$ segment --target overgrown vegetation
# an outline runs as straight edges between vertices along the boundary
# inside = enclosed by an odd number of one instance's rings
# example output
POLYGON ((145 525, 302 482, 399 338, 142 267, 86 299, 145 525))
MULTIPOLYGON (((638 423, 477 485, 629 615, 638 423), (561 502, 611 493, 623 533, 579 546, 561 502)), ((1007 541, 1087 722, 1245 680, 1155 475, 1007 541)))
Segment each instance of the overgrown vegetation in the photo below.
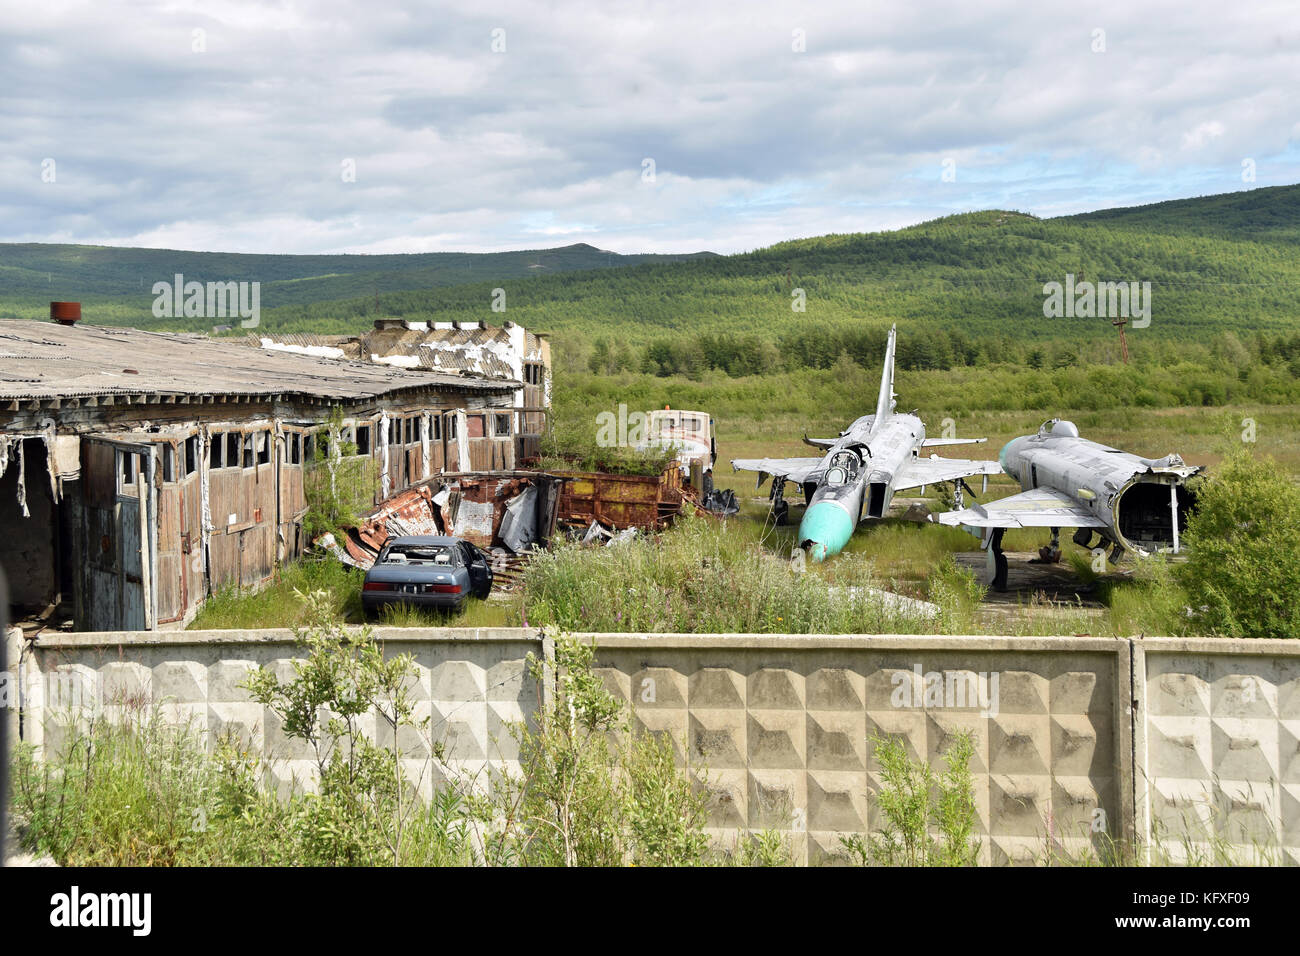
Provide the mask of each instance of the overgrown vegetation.
POLYGON ((1186 592, 1192 618, 1203 632, 1250 638, 1300 638, 1300 500, 1295 483, 1281 473, 1273 460, 1256 458, 1243 451, 1224 460, 1209 477, 1196 482, 1197 501, 1183 539, 1189 556, 1176 575, 1186 592))
POLYGON ((870 739, 881 774, 881 786, 875 795, 885 822, 879 835, 851 835, 841 838, 841 845, 853 861, 861 865, 910 866, 970 866, 976 863, 981 843, 974 837, 976 814, 973 778, 968 765, 975 750, 971 734, 966 732, 953 735, 944 754, 946 769, 937 775, 926 760, 909 758, 902 739, 874 734, 870 739))
MULTIPOLYGON (((305 788, 238 736, 222 735, 208 754, 199 727, 168 723, 160 705, 149 709, 139 701, 118 701, 109 711, 72 716, 52 732, 46 760, 38 759, 30 746, 17 748, 10 799, 25 845, 66 865, 699 865, 715 861, 703 831, 706 798, 677 765, 674 742, 659 735, 633 731, 622 703, 606 691, 593 669, 594 648, 552 631, 557 692, 532 718, 509 729, 519 749, 519 774, 486 776, 450 767, 439 729, 418 712, 411 690, 418 675, 408 655, 385 655, 369 628, 344 629, 325 594, 302 595, 309 624, 299 633, 303 655, 285 672, 264 668, 251 671, 246 683, 252 698, 273 713, 279 730, 314 764, 314 787, 305 788)), ((532 676, 547 681, 543 662, 532 661, 532 676)))
POLYGON ((372 455, 358 455, 358 447, 350 430, 345 427, 342 407, 333 406, 324 430, 316 434, 312 456, 303 469, 303 489, 307 510, 303 520, 304 533, 309 541, 328 533, 341 540, 346 534, 346 529, 359 525, 360 515, 373 508, 380 485, 379 462, 372 455))
POLYGON ((754 541, 722 522, 688 515, 658 537, 642 537, 615 546, 593 549, 567 543, 534 557, 525 568, 525 615, 530 624, 551 624, 567 630, 604 631, 728 633, 859 633, 928 630, 929 626, 913 612, 895 608, 872 589, 877 583, 871 563, 848 555, 827 565, 824 574, 798 570, 798 564, 754 546, 754 541))
MULTIPOLYGON (((705 798, 675 764, 674 742, 665 735, 633 731, 625 706, 606 689, 593 668, 595 648, 549 628, 557 677, 555 699, 538 710, 534 726, 514 725, 511 732, 518 746, 522 778, 498 775, 481 814, 489 830, 484 840, 488 862, 554 866, 606 866, 627 864, 661 866, 698 865, 706 861, 705 798)), ((531 674, 540 682, 546 678, 544 661, 530 661, 531 674)))
POLYGON ((546 470, 570 471, 653 476, 661 474, 676 455, 668 448, 652 446, 640 449, 622 445, 601 445, 596 439, 596 430, 587 422, 579 422, 567 419, 553 419, 542 438, 539 468, 546 470))

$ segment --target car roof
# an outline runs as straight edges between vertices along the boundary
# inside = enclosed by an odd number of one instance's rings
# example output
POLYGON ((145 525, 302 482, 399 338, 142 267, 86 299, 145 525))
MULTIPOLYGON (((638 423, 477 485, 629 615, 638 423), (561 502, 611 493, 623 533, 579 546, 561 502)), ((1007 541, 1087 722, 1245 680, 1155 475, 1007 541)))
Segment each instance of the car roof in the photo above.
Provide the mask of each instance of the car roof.
POLYGON ((397 545, 408 546, 449 546, 459 543, 462 539, 449 536, 416 535, 412 536, 401 536, 392 538, 385 543, 385 548, 397 545))

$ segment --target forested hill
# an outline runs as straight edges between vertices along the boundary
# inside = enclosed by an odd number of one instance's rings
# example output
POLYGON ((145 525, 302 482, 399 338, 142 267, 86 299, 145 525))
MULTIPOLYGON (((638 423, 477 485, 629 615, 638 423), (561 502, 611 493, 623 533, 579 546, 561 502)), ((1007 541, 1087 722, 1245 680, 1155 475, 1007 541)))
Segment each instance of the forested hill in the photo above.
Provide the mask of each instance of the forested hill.
POLYGON ((49 300, 72 300, 87 303, 86 319, 93 322, 146 324, 151 322, 152 286, 157 281, 171 281, 178 272, 188 281, 260 281, 262 308, 368 296, 386 292, 439 287, 483 280, 501 282, 576 270, 618 268, 650 262, 675 262, 714 254, 706 252, 681 255, 619 255, 582 243, 559 248, 491 253, 431 253, 376 255, 258 255, 85 245, 0 243, 0 314, 40 317, 49 300))
MULTIPOLYGON (((694 374, 713 367, 734 375, 759 374, 780 366, 827 368, 844 353, 864 367, 876 364, 886 328, 900 325, 900 361, 905 367, 936 368, 996 362, 1116 361, 1119 339, 1107 316, 1053 317, 1044 314, 1044 284, 1075 280, 1150 284, 1150 325, 1126 333, 1137 356, 1155 354, 1151 346, 1210 345, 1227 332, 1241 343, 1261 335, 1296 337, 1300 329, 1300 188, 1292 185, 1044 220, 1014 211, 987 211, 951 216, 896 231, 822 236, 729 256, 606 258, 621 268, 603 268, 593 247, 475 257, 426 257, 440 284, 386 291, 379 275, 416 283, 421 270, 385 271, 389 263, 413 263, 423 257, 246 257, 284 270, 262 294, 263 327, 272 330, 338 332, 360 329, 378 315, 499 322, 506 317, 553 335, 560 356, 583 367, 694 374), (358 287, 346 297, 328 301, 277 298, 296 283, 319 290, 335 280, 358 287), (317 273, 354 259, 379 268, 328 277, 317 273), (505 288, 505 314, 493 310, 495 288, 505 288)), ((104 266, 100 282, 145 283, 141 324, 153 327, 204 329, 205 320, 151 320, 147 281, 124 267, 104 266)), ((224 279, 252 276, 239 256, 217 257, 224 279)), ((91 297, 66 285, 38 300, 91 297)), ((164 269, 203 279, 183 258, 164 269)), ((0 247, 0 262, 10 268, 20 247, 0 247)), ((144 251, 114 250, 121 257, 144 251)))
POLYGON ((1146 231, 1221 236, 1226 238, 1249 239, 1261 238, 1270 242, 1300 246, 1300 186, 1283 186, 1189 199, 1168 201, 1133 207, 1109 209, 1067 217, 1058 221, 1102 224, 1134 228, 1146 231))
MULTIPOLYGON (((716 367, 741 376, 789 363, 827 368, 842 351, 863 365, 873 365, 888 324, 900 324, 900 359, 938 368, 980 351, 981 361, 1030 360, 1037 343, 1070 343, 1075 350, 1102 360, 1117 357, 1118 337, 1107 317, 1045 317, 1044 284, 1068 280, 1151 283, 1151 323, 1127 332, 1134 349, 1146 342, 1206 342, 1228 330, 1242 338, 1300 330, 1300 185, 1045 220, 1019 212, 986 211, 947 217, 893 232, 834 235, 790 241, 753 252, 677 263, 648 263, 626 269, 551 275, 505 285, 509 318, 550 333, 570 352, 599 350, 596 363, 673 373, 716 367)), ((471 284, 278 309, 263 321, 287 330, 358 328, 377 313, 427 318, 500 321, 491 310, 492 283, 471 284)))

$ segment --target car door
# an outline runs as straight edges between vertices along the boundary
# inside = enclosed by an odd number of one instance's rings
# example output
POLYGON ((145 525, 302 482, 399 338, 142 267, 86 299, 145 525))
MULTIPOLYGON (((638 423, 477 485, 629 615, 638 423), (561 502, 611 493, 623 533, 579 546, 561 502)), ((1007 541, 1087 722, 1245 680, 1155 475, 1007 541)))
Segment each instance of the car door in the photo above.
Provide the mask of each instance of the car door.
POLYGON ((491 567, 486 555, 474 545, 468 542, 461 542, 462 554, 470 579, 471 591, 474 596, 481 598, 485 598, 490 594, 493 577, 491 567))

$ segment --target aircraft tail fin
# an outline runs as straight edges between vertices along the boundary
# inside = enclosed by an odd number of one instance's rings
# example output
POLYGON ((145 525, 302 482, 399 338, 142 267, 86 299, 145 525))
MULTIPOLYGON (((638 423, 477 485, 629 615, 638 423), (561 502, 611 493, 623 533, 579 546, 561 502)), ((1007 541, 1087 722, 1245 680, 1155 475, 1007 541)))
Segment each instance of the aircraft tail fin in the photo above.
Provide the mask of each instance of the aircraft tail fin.
POLYGON ((883 423, 894 409, 896 397, 893 390, 896 342, 896 325, 891 328, 888 338, 887 347, 880 388, 875 414, 876 425, 883 423))

